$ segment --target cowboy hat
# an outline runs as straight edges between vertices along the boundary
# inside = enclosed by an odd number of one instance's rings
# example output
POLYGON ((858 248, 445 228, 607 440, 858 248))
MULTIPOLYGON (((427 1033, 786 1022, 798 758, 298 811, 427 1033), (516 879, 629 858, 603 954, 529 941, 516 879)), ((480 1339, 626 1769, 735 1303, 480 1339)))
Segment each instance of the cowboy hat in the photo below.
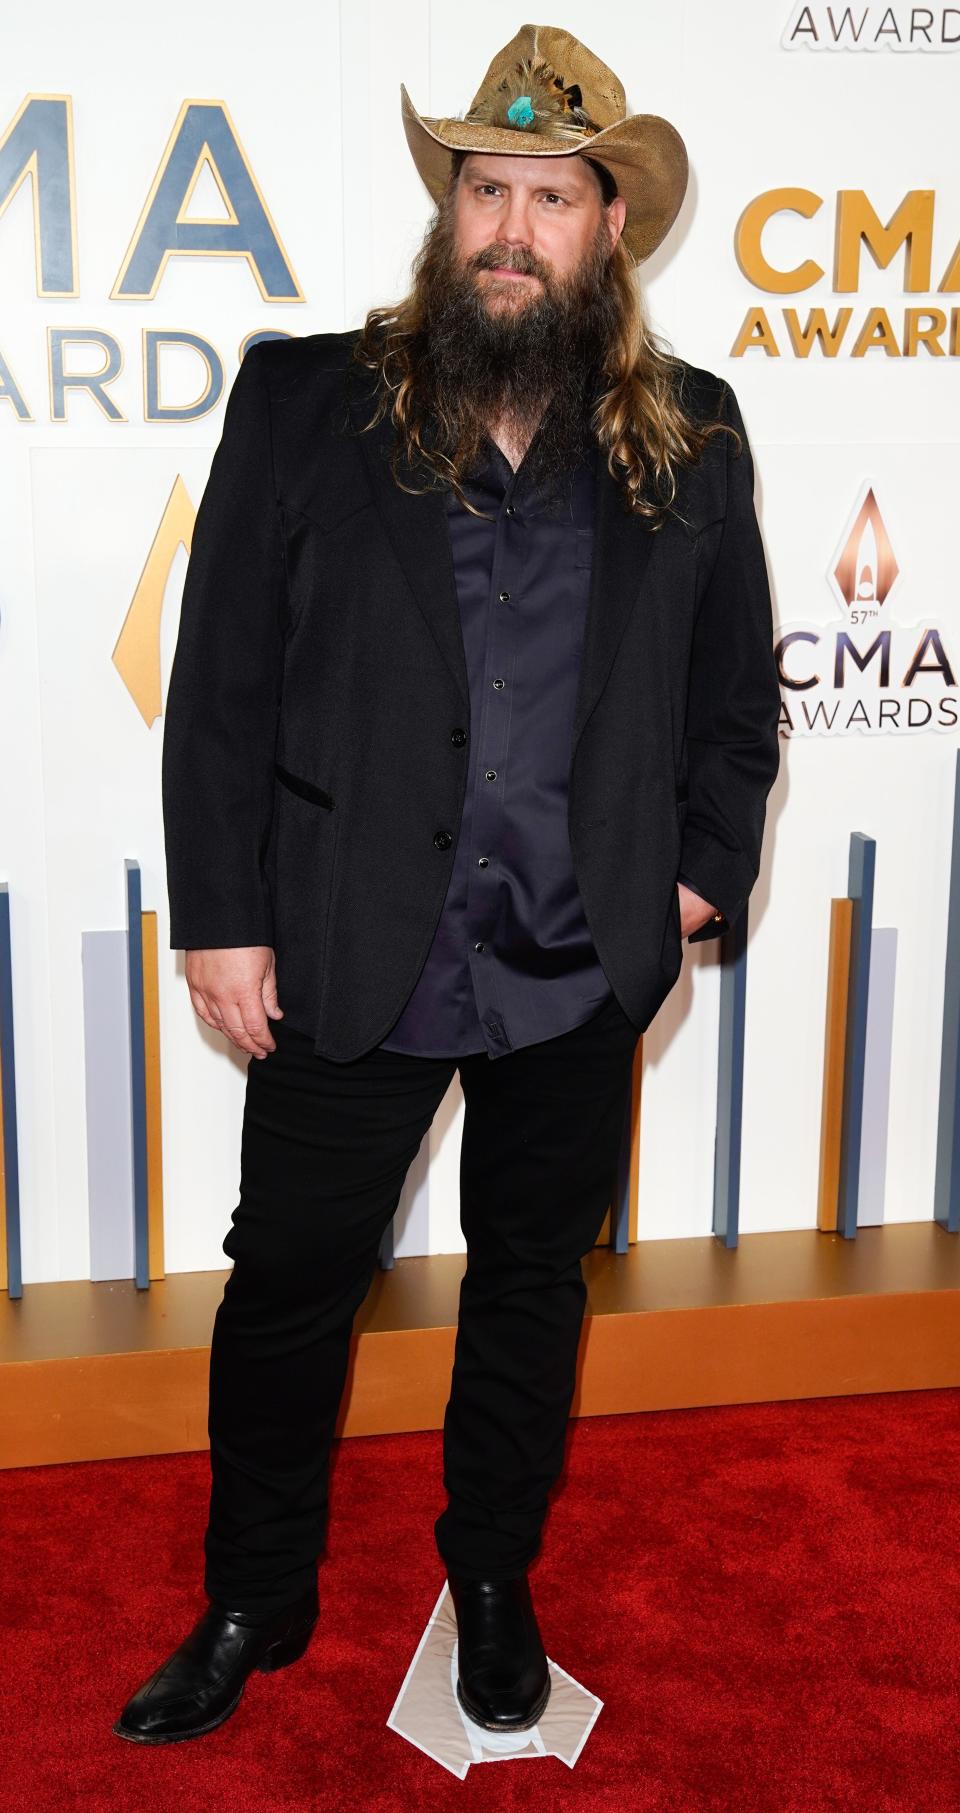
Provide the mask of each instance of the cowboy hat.
POLYGON ((614 73, 572 34, 555 27, 526 24, 494 58, 468 111, 463 117, 422 117, 401 83, 401 107, 406 139, 418 170, 435 203, 445 190, 453 150, 532 155, 584 154, 608 167, 627 206, 622 239, 637 264, 651 254, 664 238, 679 210, 687 185, 688 163, 684 142, 670 122, 655 114, 626 115, 624 90, 614 73))

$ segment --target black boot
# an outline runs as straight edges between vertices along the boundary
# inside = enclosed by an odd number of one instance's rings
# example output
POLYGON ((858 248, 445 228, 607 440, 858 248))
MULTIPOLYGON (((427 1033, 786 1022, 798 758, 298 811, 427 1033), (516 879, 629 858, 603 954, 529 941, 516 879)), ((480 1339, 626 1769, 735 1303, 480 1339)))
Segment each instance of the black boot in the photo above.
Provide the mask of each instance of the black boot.
POLYGON ((303 1597, 265 1620, 263 1614, 227 1611, 213 1600, 182 1643, 129 1700, 111 1729, 119 1736, 141 1743, 169 1743, 197 1736, 216 1728, 233 1712, 242 1696, 246 1677, 255 1668, 267 1673, 293 1662, 305 1653, 318 1613, 318 1595, 315 1583, 303 1597))
POLYGON ((469 1581, 448 1570, 448 1579, 458 1623, 458 1701, 472 1721, 487 1729, 502 1731, 523 1730, 535 1725, 543 1712, 550 1695, 550 1675, 525 1572, 506 1581, 469 1581))

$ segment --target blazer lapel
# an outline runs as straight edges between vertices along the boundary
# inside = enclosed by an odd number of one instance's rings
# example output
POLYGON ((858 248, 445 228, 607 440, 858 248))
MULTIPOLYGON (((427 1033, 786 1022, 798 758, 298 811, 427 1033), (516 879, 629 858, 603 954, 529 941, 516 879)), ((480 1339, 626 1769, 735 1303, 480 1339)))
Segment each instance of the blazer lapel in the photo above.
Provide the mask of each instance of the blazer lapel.
MULTIPOLYGON (((412 593, 460 691, 465 707, 469 707, 469 689, 453 564, 442 496, 438 491, 411 495, 395 483, 389 467, 395 432, 387 415, 372 429, 358 435, 374 497, 391 544, 412 593)), ((620 488, 609 472, 603 455, 598 453, 596 464, 593 560, 582 658, 573 728, 574 747, 603 689, 642 583, 654 538, 642 518, 631 516, 624 507, 620 488)), ((350 388, 350 412, 358 430, 369 420, 369 403, 350 388)))
POLYGON ((655 538, 643 519, 627 512, 620 487, 608 470, 605 456, 598 450, 596 465, 595 510, 592 568, 580 678, 575 708, 572 741, 574 749, 584 727, 603 690, 632 609, 640 592, 655 538))
MULTIPOLYGON (((396 484, 390 469, 390 457, 394 442, 394 431, 388 414, 373 428, 358 435, 374 497, 391 544, 415 600, 458 686, 465 708, 469 709, 469 689, 453 563, 442 495, 437 491, 411 495, 396 484)), ((369 404, 350 389, 350 413, 358 430, 369 420, 369 404)))

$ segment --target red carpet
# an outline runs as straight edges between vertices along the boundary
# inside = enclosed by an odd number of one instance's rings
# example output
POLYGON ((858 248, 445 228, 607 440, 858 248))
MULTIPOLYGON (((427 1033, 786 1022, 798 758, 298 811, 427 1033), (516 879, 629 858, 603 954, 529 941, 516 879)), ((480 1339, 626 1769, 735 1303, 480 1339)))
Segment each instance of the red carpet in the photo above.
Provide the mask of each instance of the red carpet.
POLYGON ((305 1659, 274 1676, 253 1674, 239 1708, 218 1731, 188 1743, 154 1749, 122 1742, 109 1729, 122 1703, 179 1640, 206 1603, 200 1584, 209 1461, 206 1453, 0 1473, 3 1750, 0 1801, 5 1813, 65 1806, 100 1813, 310 1813, 332 1810, 615 1808, 618 1813, 824 1813, 831 1808, 876 1813, 958 1813, 960 1796, 960 1392, 942 1390, 574 1421, 566 1468, 531 1579, 548 1654, 606 1702, 574 1770, 554 1758, 481 1763, 460 1783, 384 1725, 443 1580, 431 1524, 442 1504, 439 1434, 343 1440, 335 1456, 329 1553, 320 1570, 321 1616, 305 1659))

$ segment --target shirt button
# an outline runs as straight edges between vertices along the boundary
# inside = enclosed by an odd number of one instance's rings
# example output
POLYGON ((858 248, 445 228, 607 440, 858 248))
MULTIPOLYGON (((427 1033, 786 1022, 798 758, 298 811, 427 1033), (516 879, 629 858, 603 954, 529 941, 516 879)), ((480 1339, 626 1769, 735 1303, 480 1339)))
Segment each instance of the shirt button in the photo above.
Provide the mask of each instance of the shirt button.
POLYGON ((515 513, 515 508, 512 504, 507 506, 506 507, 505 514, 512 517, 515 513))
POLYGON ((478 866, 483 868, 488 866, 489 859, 483 856, 478 858, 478 866))
POLYGON ((448 830, 438 829, 434 834, 433 839, 433 843, 438 850, 445 850, 452 844, 452 835, 448 830))
POLYGON ((493 680, 492 684, 495 689, 503 689, 505 682, 501 677, 493 680))
POLYGON ((502 602, 508 602, 511 596, 509 590, 501 590, 499 593, 499 600, 502 602))
POLYGON ((477 952, 483 952, 485 948, 485 944, 482 942, 477 942, 474 947, 477 952))
POLYGON ((451 735, 451 742, 457 746, 461 746, 467 741, 467 734, 464 729, 459 727, 452 730, 451 735))
POLYGON ((497 779, 497 771, 493 770, 487 770, 485 773, 485 778, 491 781, 497 779))

